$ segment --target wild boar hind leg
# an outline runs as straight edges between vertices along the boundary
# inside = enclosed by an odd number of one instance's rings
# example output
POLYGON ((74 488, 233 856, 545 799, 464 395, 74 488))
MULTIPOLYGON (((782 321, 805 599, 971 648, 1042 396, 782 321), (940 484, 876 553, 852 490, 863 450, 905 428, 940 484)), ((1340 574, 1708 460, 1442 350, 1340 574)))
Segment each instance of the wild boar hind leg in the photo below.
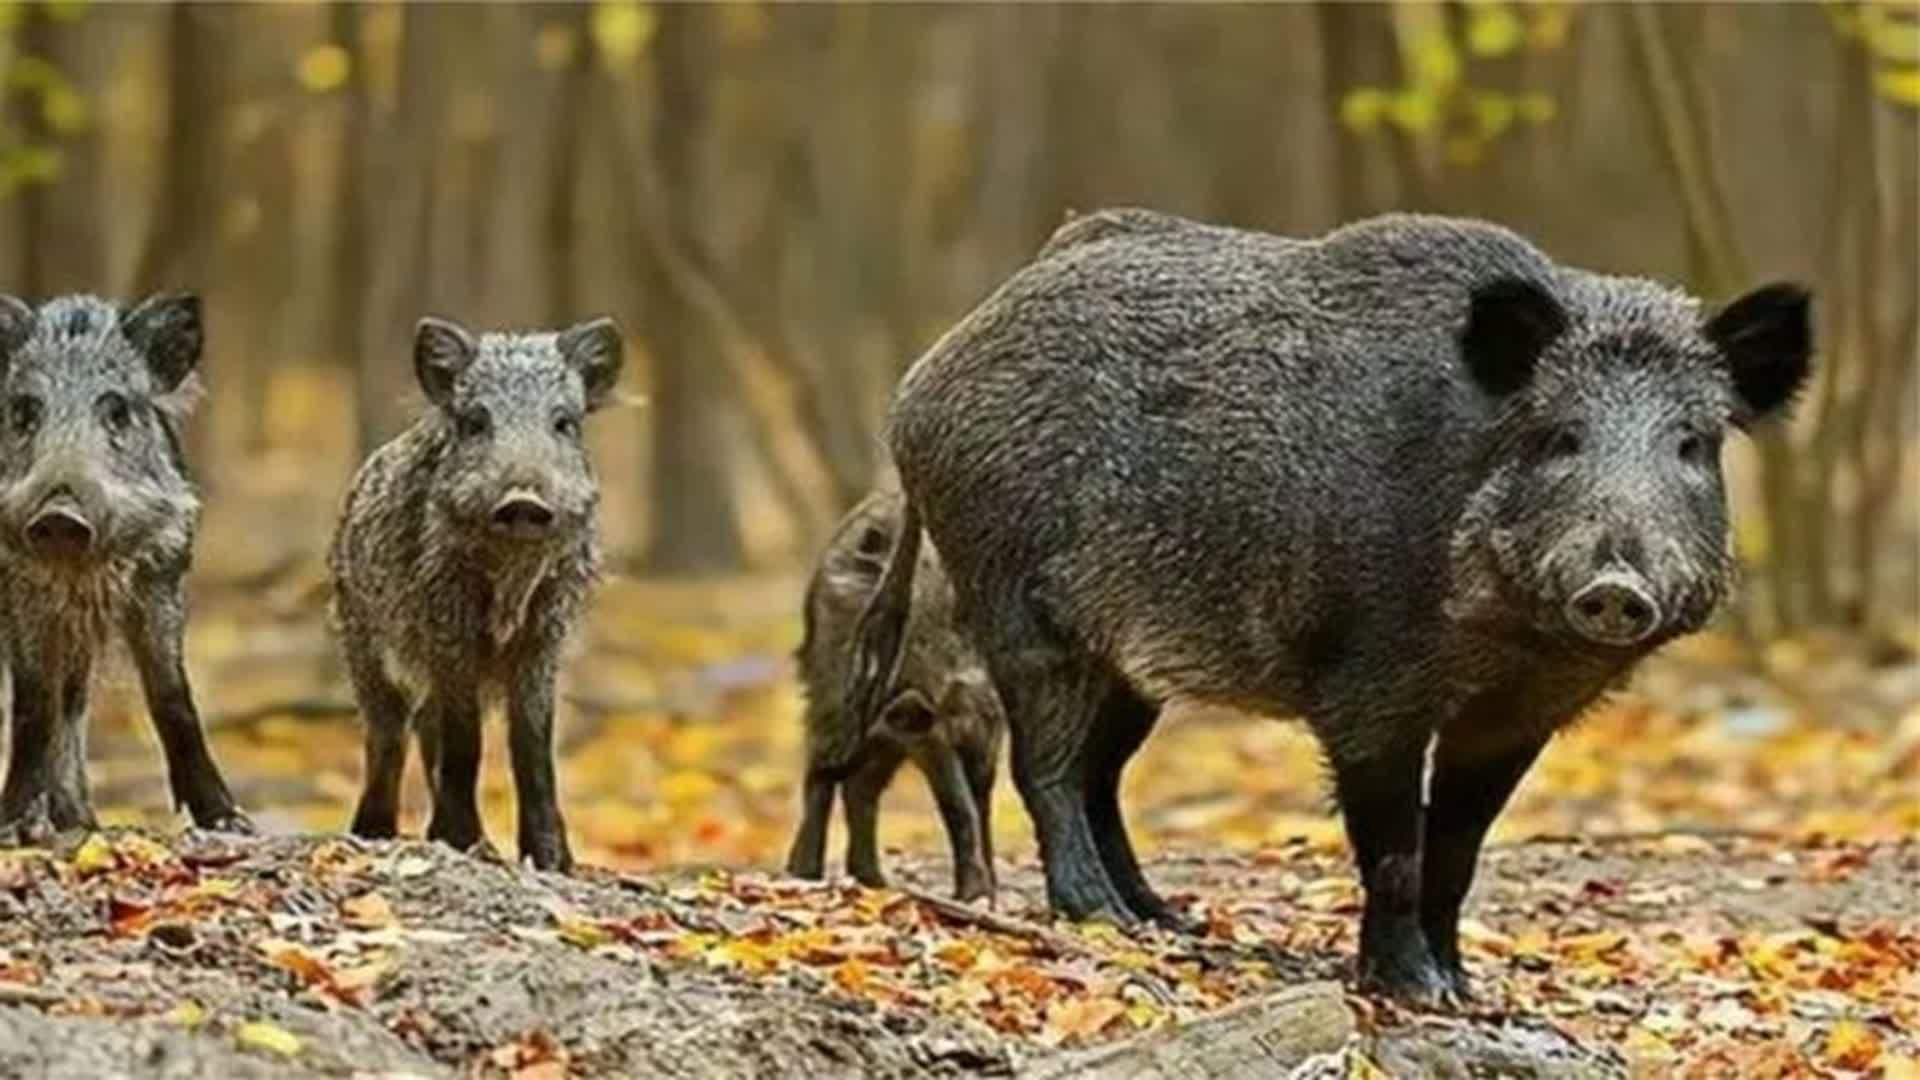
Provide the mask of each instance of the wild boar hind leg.
POLYGON ((1102 706, 1117 682, 1105 662, 1057 638, 1024 602, 980 605, 975 609, 993 613, 981 630, 978 643, 1002 697, 1010 729, 1013 778, 1039 838, 1050 907, 1072 919, 1097 919, 1128 927, 1142 921, 1111 875, 1088 813, 1095 729, 1101 720, 1102 706))

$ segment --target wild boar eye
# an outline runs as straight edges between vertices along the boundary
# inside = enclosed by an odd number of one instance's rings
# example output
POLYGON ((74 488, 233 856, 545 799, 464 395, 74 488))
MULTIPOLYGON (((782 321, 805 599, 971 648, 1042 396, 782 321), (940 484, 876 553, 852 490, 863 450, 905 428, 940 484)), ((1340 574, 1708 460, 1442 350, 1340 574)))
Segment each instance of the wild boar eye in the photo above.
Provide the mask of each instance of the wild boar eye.
POLYGON ((581 430, 579 419, 571 414, 561 414, 555 418, 553 425, 555 433, 564 438, 571 439, 578 438, 581 430))
POLYGON ((486 410, 477 408, 458 413, 457 426, 461 437, 471 439, 485 436, 491 430, 491 419, 486 410))
POLYGON ((1683 461, 1696 464, 1705 460, 1710 453, 1710 441, 1707 437, 1696 432, 1687 432, 1681 439, 1678 446, 1678 454, 1683 461))
POLYGON ((1577 455, 1582 450, 1582 440, 1579 432, 1570 426, 1563 426, 1548 434, 1545 445, 1545 456, 1550 459, 1560 459, 1577 455))
POLYGON ((42 415, 42 402, 36 397, 25 394, 16 394, 10 398, 8 406, 8 417, 11 428, 21 434, 32 434, 38 429, 42 415))
POLYGON ((132 423, 132 414, 130 406, 126 398, 118 393, 108 392, 99 398, 97 404, 100 415, 108 428, 115 433, 124 432, 132 423))

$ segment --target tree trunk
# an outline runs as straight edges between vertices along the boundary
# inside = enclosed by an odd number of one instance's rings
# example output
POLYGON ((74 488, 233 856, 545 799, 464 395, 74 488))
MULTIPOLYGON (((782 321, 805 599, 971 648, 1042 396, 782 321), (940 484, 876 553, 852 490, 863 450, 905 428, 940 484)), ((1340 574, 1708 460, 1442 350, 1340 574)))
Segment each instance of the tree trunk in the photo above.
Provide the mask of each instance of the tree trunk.
MULTIPOLYGON (((652 404, 654 449, 651 462, 655 513, 645 564, 652 573, 684 574, 731 570, 742 564, 743 550, 731 480, 732 441, 727 436, 728 413, 725 371, 713 355, 714 345, 671 277, 672 269, 657 258, 648 258, 642 277, 650 324, 645 328, 655 359, 652 404)), ((681 242, 690 223, 699 220, 699 137, 706 127, 709 109, 702 53, 710 13, 701 7, 661 8, 653 58, 653 90, 657 107, 652 142, 663 217, 655 223, 681 242)))

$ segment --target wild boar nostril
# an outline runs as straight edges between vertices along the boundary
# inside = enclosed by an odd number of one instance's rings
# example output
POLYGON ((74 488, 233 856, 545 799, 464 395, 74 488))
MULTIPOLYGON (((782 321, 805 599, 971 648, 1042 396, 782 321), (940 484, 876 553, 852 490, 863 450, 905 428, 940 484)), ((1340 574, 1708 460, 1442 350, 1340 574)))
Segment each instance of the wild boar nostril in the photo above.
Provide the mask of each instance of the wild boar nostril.
POLYGON ((1598 643, 1617 646, 1633 645, 1645 639, 1658 627, 1660 616, 1658 607, 1635 574, 1608 574, 1582 588, 1567 604, 1566 619, 1571 628, 1582 637, 1598 643))
POLYGON ((1645 624, 1651 620, 1651 612, 1648 606, 1636 596, 1630 595, 1621 601, 1621 613, 1630 623, 1639 624, 1645 624))
POLYGON ((495 525, 510 529, 543 529, 553 524, 554 516, 553 509, 543 501, 530 495, 515 495, 504 499, 494 507, 492 518, 495 525))
POLYGON ((41 512, 30 521, 25 531, 31 546, 44 551, 74 553, 83 552, 91 547, 95 534, 94 526, 76 512, 65 508, 52 508, 41 512))

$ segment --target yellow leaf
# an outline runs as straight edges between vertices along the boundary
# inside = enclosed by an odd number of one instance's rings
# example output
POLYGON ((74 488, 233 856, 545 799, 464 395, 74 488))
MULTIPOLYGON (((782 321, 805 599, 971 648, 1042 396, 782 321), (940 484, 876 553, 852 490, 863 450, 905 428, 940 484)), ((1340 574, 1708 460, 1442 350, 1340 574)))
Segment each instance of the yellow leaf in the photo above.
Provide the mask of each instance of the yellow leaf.
POLYGON ((711 800, 721 789, 722 785, 708 773, 698 770, 683 769, 671 773, 660 782, 656 792, 657 798, 670 805, 681 806, 703 804, 711 800))
POLYGON ((1137 1029, 1144 1029, 1156 1026, 1166 1021, 1168 1013, 1150 1001, 1135 1001, 1128 1006, 1125 1015, 1129 1024, 1137 1029))
POLYGON ((346 49, 336 44, 327 43, 309 49, 302 57, 299 63, 297 73, 301 85, 310 92, 323 93, 337 89, 345 83, 351 73, 353 59, 346 49))
POLYGON ((1875 73, 1875 85, 1882 95, 1896 102, 1913 107, 1920 107, 1920 68, 1886 68, 1875 73))
POLYGON ((206 878, 199 883, 191 890, 191 895, 213 899, 233 899, 239 895, 241 887, 239 882, 230 878, 206 878))
POLYGON ((1431 93, 1411 89, 1393 96, 1387 114, 1394 124, 1410 135, 1423 135, 1431 132, 1437 127, 1440 117, 1438 98, 1431 93))
POLYGON ((264 1021, 253 1021, 241 1025, 234 1035, 241 1046, 270 1052, 290 1058, 301 1053, 302 1045, 298 1037, 282 1028, 264 1021))
POLYGON ((631 0, 600 0, 593 13, 591 24, 592 35, 603 57, 609 66, 617 68, 628 66, 641 55, 656 29, 657 17, 650 5, 631 0))
POLYGON ((1556 949, 1562 955, 1579 962, 1591 962, 1624 946, 1626 942, 1625 935, 1610 930, 1569 936, 1556 942, 1556 949))
POLYGON ((1391 1075, 1363 1053, 1355 1052, 1348 1059, 1346 1074, 1346 1080, 1389 1080, 1391 1075))
POLYGON ((1878 1061, 1882 1053, 1881 1041, 1874 1032, 1856 1020, 1841 1020, 1829 1033, 1823 1047, 1823 1055, 1827 1063, 1835 1067, 1855 1071, 1864 1071, 1873 1067, 1878 1061))
POLYGON ((1349 92, 1344 98, 1341 105, 1341 118, 1344 125, 1355 133, 1366 134, 1377 130, 1385 117, 1393 99, 1387 91, 1377 88, 1360 88, 1349 92))
POLYGON ((1482 2, 1470 4, 1467 31, 1468 48, 1474 55, 1484 57, 1498 57, 1513 52, 1521 42, 1523 31, 1519 18, 1505 3, 1482 2))
POLYGON ((87 126, 90 114, 85 99, 69 85, 62 81, 49 84, 45 89, 42 104, 42 115, 50 130, 57 134, 70 135, 83 131, 87 126))
POLYGON ((93 833, 88 836, 75 852, 71 859, 72 868, 84 877, 116 868, 118 861, 110 841, 103 833, 93 833))
POLYGON ((1920 22, 1912 18, 1898 18, 1882 4, 1871 4, 1862 5, 1860 29, 1864 32, 1869 48, 1882 60, 1907 64, 1920 63, 1920 22))
POLYGON ((564 940, 579 947, 589 949, 610 943, 613 939, 609 931, 597 923, 576 917, 556 917, 559 936, 564 940))
POLYGON ((756 974, 772 971, 778 966, 779 956, 775 951, 757 942, 743 938, 725 940, 706 953, 706 959, 709 965, 714 967, 733 968, 756 974))
POLYGON ((1458 85, 1462 72, 1462 63, 1444 29, 1421 33, 1412 45, 1412 66, 1417 82, 1438 91, 1444 91, 1458 85))
POLYGON ((115 849, 122 861, 131 866, 156 866, 173 861, 173 853, 165 846, 138 834, 133 834, 122 837, 115 845, 115 849))
POLYGON ((1504 94, 1489 91, 1474 94, 1471 100, 1471 108, 1475 123, 1482 137, 1489 139, 1496 138, 1510 128, 1516 117, 1517 109, 1515 102, 1504 94))
POLYGON ((1132 945, 1132 939, 1111 924, 1096 922, 1090 922, 1077 925, 1072 929, 1078 936, 1086 940, 1116 948, 1132 945))
MULTIPOLYGON (((1553 97, 1545 93, 1536 92, 1519 95, 1514 101, 1519 117, 1526 122, 1538 125, 1551 121, 1557 113, 1557 103, 1553 97)), ((1747 515, 1754 518, 1759 515, 1747 515)))
POLYGON ((1097 1035, 1126 1012, 1126 1004, 1111 998, 1087 998, 1056 1001, 1048 1007, 1045 1024, 1045 1035, 1053 1041, 1069 1039, 1084 1040, 1097 1035))
POLYGON ((1643 1027, 1636 1026, 1629 1029, 1624 1040, 1624 1047, 1632 1057, 1652 1059, 1659 1061, 1671 1059, 1675 1053, 1673 1046, 1662 1036, 1643 1027))
POLYGON ((166 1022, 184 1027, 195 1027, 204 1021, 206 1014, 204 1008, 195 1002, 185 1001, 180 1003, 166 1013, 164 1018, 166 1022))

